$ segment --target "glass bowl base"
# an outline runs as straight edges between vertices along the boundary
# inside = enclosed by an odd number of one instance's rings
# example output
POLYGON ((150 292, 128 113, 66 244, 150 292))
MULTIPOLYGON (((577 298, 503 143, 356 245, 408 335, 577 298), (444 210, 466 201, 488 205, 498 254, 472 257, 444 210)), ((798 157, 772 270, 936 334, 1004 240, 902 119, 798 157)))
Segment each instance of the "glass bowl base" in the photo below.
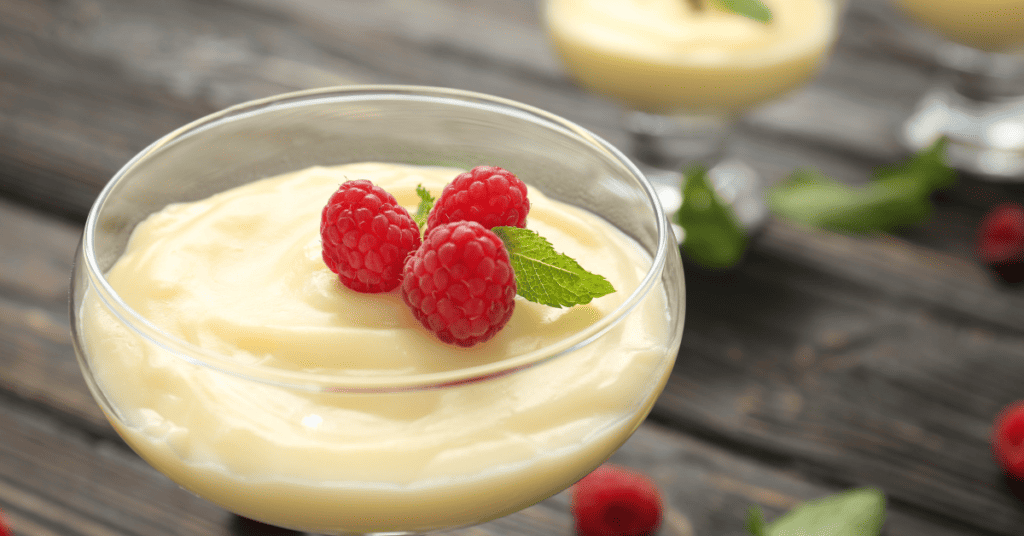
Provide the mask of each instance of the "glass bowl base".
MULTIPOLYGON (((740 224, 749 234, 753 234, 764 224, 768 217, 763 179, 755 169, 741 160, 734 158, 727 158, 711 166, 707 173, 708 182, 723 203, 730 207, 740 224)), ((683 172, 648 167, 640 163, 640 168, 652 184, 666 213, 673 216, 683 204, 682 188, 683 172)), ((685 235, 682 229, 673 222, 677 240, 682 243, 685 235)))
POLYGON ((904 122, 901 134, 902 141, 910 150, 917 151, 930 146, 942 136, 948 137, 947 157, 950 165, 990 181, 1007 182, 1024 182, 1024 96, 987 101, 980 101, 967 98, 951 88, 943 87, 931 91, 921 99, 912 115, 904 122))

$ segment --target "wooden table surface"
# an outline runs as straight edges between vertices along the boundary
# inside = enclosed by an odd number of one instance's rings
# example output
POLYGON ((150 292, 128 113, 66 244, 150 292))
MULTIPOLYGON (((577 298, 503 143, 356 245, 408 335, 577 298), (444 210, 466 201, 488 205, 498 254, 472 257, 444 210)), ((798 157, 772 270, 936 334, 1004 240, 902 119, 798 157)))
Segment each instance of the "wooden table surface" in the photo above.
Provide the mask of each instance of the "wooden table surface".
MULTIPOLYGON (((565 77, 544 36, 536 0, 3 0, 0 11, 0 508, 18 536, 223 535, 263 533, 183 491, 142 462, 116 436, 85 389, 70 342, 67 301, 71 261, 86 213, 102 185, 136 152, 177 126, 234 103, 292 90, 348 83, 393 83, 449 86, 508 97, 568 117, 625 149, 617 104, 579 90, 565 77)), ((853 236, 815 230, 772 219, 737 270, 718 274, 687 265, 688 307, 683 345, 673 374, 650 419, 612 460, 647 471, 662 487, 671 510, 666 535, 741 536, 748 505, 759 504, 772 519, 796 503, 857 486, 876 486, 887 495, 889 536, 1024 535, 1024 506, 989 454, 991 420, 1004 405, 1024 397, 1024 289, 1000 284, 974 259, 974 229, 983 213, 998 201, 1024 198, 1022 189, 962 174, 956 186, 939 197, 933 219, 898 235, 853 236)), ((872 169, 907 156, 894 134, 920 95, 942 75, 917 35, 892 30, 878 0, 858 0, 851 5, 838 47, 825 71, 812 84, 750 114, 732 140, 733 151, 775 182, 795 167, 812 165, 850 184, 867 181, 872 169)), ((565 493, 510 517, 459 532, 466 534, 572 534, 565 493)))

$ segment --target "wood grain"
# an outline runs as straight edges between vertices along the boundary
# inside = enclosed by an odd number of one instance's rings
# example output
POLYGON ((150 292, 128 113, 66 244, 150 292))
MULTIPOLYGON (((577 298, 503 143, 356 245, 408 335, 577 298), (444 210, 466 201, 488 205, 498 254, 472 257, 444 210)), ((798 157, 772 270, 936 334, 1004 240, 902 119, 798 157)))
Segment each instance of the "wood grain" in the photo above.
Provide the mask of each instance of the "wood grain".
POLYGON ((990 423, 1003 406, 1019 398, 1024 368, 1024 296, 998 286, 976 265, 884 237, 871 239, 808 231, 775 222, 739 270, 730 274, 710 273, 691 267, 687 275, 688 318, 680 359, 656 410, 656 418, 691 433, 750 453, 814 478, 848 486, 870 483, 881 486, 895 502, 942 517, 957 525, 976 525, 994 533, 1011 534, 1024 522, 1024 508, 1008 490, 989 450, 990 423))
POLYGON ((0 199, 0 280, 0 393, 41 404, 68 417, 94 434, 100 433, 113 434, 85 386, 72 349, 68 318, 68 292, 74 253, 80 233, 79 227, 48 215, 36 212, 0 199))

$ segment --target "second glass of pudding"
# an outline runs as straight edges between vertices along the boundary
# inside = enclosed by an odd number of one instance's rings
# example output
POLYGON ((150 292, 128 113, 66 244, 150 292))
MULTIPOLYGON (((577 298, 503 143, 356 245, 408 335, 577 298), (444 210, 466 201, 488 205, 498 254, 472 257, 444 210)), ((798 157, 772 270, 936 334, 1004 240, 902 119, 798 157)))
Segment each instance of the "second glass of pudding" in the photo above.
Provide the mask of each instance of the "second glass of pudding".
POLYGON ((188 490, 239 515, 279 526, 320 534, 415 533, 475 524, 513 513, 567 488, 607 459, 643 421, 667 381, 681 341, 684 305, 682 267, 669 222, 650 183, 622 153, 581 127, 529 106, 490 96, 439 88, 392 86, 357 86, 300 92, 239 105, 189 124, 156 142, 129 162, 102 191, 87 220, 72 279, 72 328, 79 361, 90 389, 115 429, 151 465, 188 490), (397 291, 364 295, 344 287, 320 259, 319 217, 326 200, 344 180, 370 178, 415 213, 420 184, 435 196, 460 171, 480 165, 496 165, 514 172, 530 189, 531 208, 526 224, 589 270, 605 276, 617 291, 582 305, 556 309, 517 298, 513 317, 494 338, 467 349, 442 343, 415 319, 397 291))
POLYGON ((902 125, 901 136, 908 149, 919 150, 928 147, 941 137, 948 138, 947 155, 951 164, 987 180, 1017 182, 1024 180, 1024 0, 892 0, 898 28, 917 37, 925 53, 932 54, 942 69, 942 77, 920 99, 913 113, 902 125))
MULTIPOLYGON (((840 0, 764 0, 772 15, 765 23, 722 9, 716 0, 546 0, 544 20, 553 47, 571 78, 585 88, 623 103, 625 127, 632 137, 632 155, 656 183, 669 211, 678 206, 680 172, 686 166, 699 163, 712 168, 736 187, 756 197, 759 186, 751 168, 738 162, 724 162, 727 137, 743 113, 803 85, 825 64, 838 32, 844 2, 840 0)), ((741 218, 751 225, 766 214, 753 206, 741 218)))

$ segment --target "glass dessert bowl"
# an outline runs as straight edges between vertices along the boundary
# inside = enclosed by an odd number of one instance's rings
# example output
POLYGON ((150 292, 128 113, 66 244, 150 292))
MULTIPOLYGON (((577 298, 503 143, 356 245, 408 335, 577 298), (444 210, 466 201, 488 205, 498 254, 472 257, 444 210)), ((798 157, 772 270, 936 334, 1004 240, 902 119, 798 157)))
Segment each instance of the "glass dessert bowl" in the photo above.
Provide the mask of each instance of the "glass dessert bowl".
POLYGON ((977 0, 969 2, 950 0, 892 0, 892 18, 898 30, 921 38, 916 41, 926 54, 932 54, 941 68, 941 78, 921 97, 911 115, 903 122, 900 134, 905 146, 916 151, 930 146, 941 137, 948 138, 947 156, 952 165, 991 181, 1020 182, 1024 176, 1024 37, 1024 0, 977 0))
POLYGON ((273 525, 320 534, 414 533, 471 525, 510 514, 561 491, 602 463, 643 421, 666 382, 680 344, 684 306, 682 268, 671 227, 652 187, 638 169, 609 144, 564 119, 509 100, 449 89, 395 86, 355 86, 299 92, 242 104, 191 123, 155 142, 121 169, 100 194, 86 222, 72 277, 72 330, 77 356, 90 389, 115 429, 140 456, 184 488, 239 515, 273 525), (329 195, 346 179, 370 178, 414 211, 418 184, 437 194, 448 176, 484 163, 509 169, 529 186, 532 207, 526 222, 585 267, 608 278, 617 291, 582 305, 559 309, 517 299, 513 317, 494 338, 467 349, 445 344, 416 321, 397 293, 361 294, 342 286, 319 257, 319 214, 329 195))
MULTIPOLYGON (((553 48, 569 76, 582 87, 620 102, 624 111, 623 125, 631 137, 631 155, 654 182, 670 212, 680 203, 679 184, 683 168, 697 163, 709 167, 713 182, 727 182, 745 196, 760 197, 760 182, 750 167, 727 156, 728 136, 744 113, 806 84, 823 66, 837 37, 844 0, 764 0, 772 15, 768 23, 723 10, 714 0, 545 0, 544 21, 553 48)), ((748 225, 753 225, 767 214, 762 205, 737 215, 748 225)))

